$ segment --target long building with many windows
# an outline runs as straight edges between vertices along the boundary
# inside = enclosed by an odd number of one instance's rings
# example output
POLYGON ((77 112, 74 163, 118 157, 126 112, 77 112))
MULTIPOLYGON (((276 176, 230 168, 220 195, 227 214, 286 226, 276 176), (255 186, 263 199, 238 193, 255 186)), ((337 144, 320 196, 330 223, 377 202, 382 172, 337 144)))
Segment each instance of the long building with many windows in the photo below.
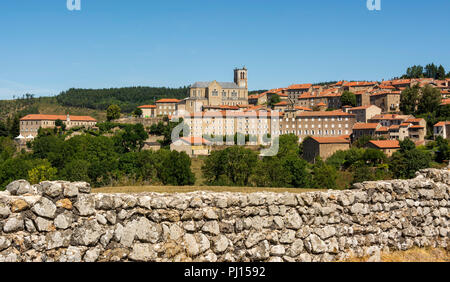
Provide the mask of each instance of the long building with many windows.
POLYGON ((97 124, 97 120, 89 116, 70 116, 69 114, 65 115, 56 115, 34 114, 30 114, 20 119, 20 133, 19 137, 28 138, 33 138, 37 136, 39 128, 54 128, 57 120, 61 120, 63 124, 65 124, 68 129, 79 126, 86 127, 93 127, 97 124))

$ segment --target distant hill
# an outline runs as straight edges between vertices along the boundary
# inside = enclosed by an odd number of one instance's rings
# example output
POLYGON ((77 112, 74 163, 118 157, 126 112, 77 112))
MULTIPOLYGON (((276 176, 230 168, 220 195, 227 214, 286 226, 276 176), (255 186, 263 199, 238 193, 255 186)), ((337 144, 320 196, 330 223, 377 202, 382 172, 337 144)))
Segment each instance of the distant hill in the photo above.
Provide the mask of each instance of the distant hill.
POLYGON ((175 88, 155 87, 127 87, 125 88, 95 89, 69 89, 55 97, 59 105, 66 106, 102 110, 106 110, 109 105, 116 104, 121 107, 122 112, 129 113, 133 111, 137 106, 145 104, 154 104, 155 101, 164 98, 173 98, 182 99, 188 97, 188 87, 175 88))

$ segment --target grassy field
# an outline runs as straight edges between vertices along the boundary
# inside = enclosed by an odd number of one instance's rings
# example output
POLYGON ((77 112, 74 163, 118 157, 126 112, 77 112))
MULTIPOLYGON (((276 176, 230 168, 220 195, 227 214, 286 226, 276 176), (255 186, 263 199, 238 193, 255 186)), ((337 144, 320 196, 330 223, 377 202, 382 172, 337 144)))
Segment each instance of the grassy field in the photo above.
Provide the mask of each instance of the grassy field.
MULTIPOLYGON (((384 262, 450 262, 450 251, 448 250, 436 248, 415 248, 405 251, 400 251, 385 253, 381 252, 381 261, 384 262)), ((344 262, 367 262, 368 258, 364 257, 362 258, 350 258, 344 262)))

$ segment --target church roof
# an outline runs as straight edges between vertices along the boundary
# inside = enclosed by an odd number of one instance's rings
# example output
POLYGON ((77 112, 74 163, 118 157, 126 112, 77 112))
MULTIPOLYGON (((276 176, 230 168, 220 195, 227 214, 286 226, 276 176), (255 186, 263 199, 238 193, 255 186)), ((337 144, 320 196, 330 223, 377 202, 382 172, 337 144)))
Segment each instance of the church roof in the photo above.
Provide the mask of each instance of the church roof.
MULTIPOLYGON (((217 82, 222 88, 227 89, 240 89, 240 88, 236 83, 232 82, 217 82)), ((195 82, 195 83, 191 85, 191 88, 207 88, 213 82, 195 82)))

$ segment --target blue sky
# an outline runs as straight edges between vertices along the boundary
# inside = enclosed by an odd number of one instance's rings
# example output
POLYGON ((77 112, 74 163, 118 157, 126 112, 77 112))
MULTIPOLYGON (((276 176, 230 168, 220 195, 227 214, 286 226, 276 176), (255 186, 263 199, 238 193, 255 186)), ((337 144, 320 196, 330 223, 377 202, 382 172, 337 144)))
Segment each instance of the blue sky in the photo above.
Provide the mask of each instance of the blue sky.
POLYGON ((293 83, 315 82, 335 80, 379 80, 401 75, 409 65, 436 62, 450 70, 450 39, 448 32, 450 25, 450 0, 381 0, 381 11, 368 11, 365 0, 197 0, 81 0, 81 11, 68 11, 65 0, 1 0, 0 5, 0 99, 10 99, 15 95, 30 93, 43 96, 54 95, 69 88, 103 88, 127 86, 160 86, 177 87, 208 80, 233 81, 233 67, 245 65, 249 70, 249 89, 267 89, 287 86, 293 83))

